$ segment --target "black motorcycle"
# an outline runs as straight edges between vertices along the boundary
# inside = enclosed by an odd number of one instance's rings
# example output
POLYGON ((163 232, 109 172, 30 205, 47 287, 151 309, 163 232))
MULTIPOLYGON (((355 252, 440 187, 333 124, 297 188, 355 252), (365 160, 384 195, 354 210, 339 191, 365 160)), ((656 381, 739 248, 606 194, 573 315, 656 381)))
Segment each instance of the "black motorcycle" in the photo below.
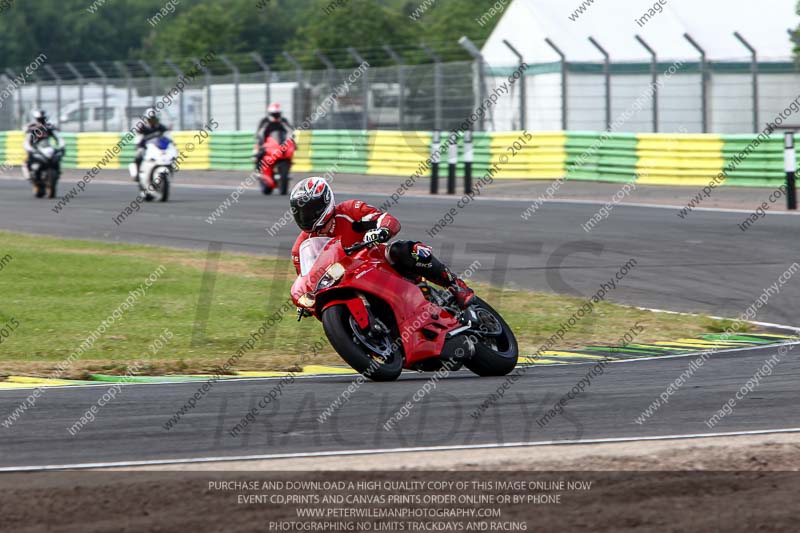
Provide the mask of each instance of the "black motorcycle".
POLYGON ((63 157, 65 152, 64 148, 55 148, 50 146, 46 146, 32 153, 31 176, 35 198, 43 198, 46 194, 48 198, 55 198, 57 191, 57 184, 60 177, 60 162, 63 157))

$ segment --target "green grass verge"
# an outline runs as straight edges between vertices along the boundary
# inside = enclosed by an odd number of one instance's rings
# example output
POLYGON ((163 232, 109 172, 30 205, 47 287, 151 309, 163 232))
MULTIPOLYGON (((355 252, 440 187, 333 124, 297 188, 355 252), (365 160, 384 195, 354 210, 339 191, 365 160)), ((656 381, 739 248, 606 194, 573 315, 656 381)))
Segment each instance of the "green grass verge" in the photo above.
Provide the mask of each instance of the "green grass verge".
MULTIPOLYGON (((219 258, 212 291, 200 290, 210 282, 206 253, 158 247, 80 241, 0 232, 0 328, 13 329, 0 343, 0 374, 47 374, 70 355, 118 308, 123 312, 69 368, 64 376, 83 377, 92 372, 123 373, 134 364, 140 374, 207 372, 233 355, 259 325, 285 303, 295 274, 289 260, 223 252, 219 258), (125 310, 123 302, 161 267, 161 274, 144 293, 125 310), (159 350, 150 347, 168 328, 172 338, 159 350), (207 299, 207 319, 197 308, 207 299)), ((669 340, 722 330, 725 324, 712 319, 647 312, 603 302, 566 334, 561 348, 601 344, 612 345, 636 323, 645 328, 635 342, 669 340)), ((237 370, 288 370, 303 364, 343 364, 325 338, 320 324, 311 318, 296 323, 293 309, 279 322, 236 364, 237 370)), ((477 292, 501 311, 517 334, 523 354, 530 354, 584 303, 579 298, 514 290, 500 290, 476 283, 477 292)))

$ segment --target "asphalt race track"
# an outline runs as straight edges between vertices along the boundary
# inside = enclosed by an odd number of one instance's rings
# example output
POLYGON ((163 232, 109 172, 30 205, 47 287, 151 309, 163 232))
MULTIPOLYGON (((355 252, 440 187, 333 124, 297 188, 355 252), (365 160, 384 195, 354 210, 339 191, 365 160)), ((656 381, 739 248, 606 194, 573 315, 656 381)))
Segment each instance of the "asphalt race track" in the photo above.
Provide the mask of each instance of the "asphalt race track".
MULTIPOLYGON (((308 378, 284 386, 279 400, 270 404, 244 432, 234 437, 228 431, 277 384, 277 379, 221 382, 179 423, 168 431, 163 425, 198 388, 198 383, 159 385, 126 385, 116 399, 100 411, 96 420, 72 437, 67 430, 110 385, 46 389, 35 407, 2 436, 0 468, 32 466, 296 454, 308 452, 444 446, 718 433, 800 427, 796 385, 800 377, 800 348, 789 346, 778 356, 776 348, 758 348, 731 354, 719 354, 708 360, 688 383, 642 425, 634 420, 690 365, 690 357, 610 364, 585 393, 566 405, 562 414, 540 428, 537 421, 588 372, 590 365, 543 366, 532 369, 507 392, 505 398, 476 421, 470 414, 505 378, 479 378, 464 372, 445 379, 388 432, 382 426, 430 377, 413 373, 392 384, 365 383, 332 417, 321 424, 316 419, 352 381, 354 377, 308 378), (704 424, 774 354, 780 361, 773 374, 736 406, 735 410, 711 430, 704 424)), ((20 390, 0 393, 0 413, 10 412, 31 392, 20 390)))
MULTIPOLYGON (((633 421, 688 367, 691 357, 610 364, 585 392, 566 406, 563 413, 542 428, 535 422, 591 369, 586 365, 543 366, 532 369, 477 421, 469 415, 504 379, 480 379, 463 372, 445 379, 390 432, 381 427, 431 376, 410 374, 393 384, 366 383, 331 419, 319 425, 316 417, 353 381, 352 377, 306 378, 283 387, 282 394, 244 433, 234 438, 227 433, 277 381, 273 380, 238 380, 219 383, 178 425, 167 431, 163 425, 196 390, 199 384, 126 385, 117 399, 101 411, 96 421, 73 437, 66 431, 109 385, 47 389, 34 408, 4 434, 0 447, 0 467, 32 466, 261 455, 329 451, 698 434, 800 428, 796 385, 800 379, 800 351, 772 346, 716 354, 643 425, 633 421), (711 430, 704 423, 774 354, 781 360, 775 372, 711 430)), ((404 223, 403 237, 431 242, 456 270, 480 260, 476 278, 494 283, 589 296, 632 257, 638 264, 607 297, 612 301, 656 308, 737 317, 798 258, 797 216, 769 215, 744 233, 736 226, 748 216, 744 212, 698 211, 680 220, 677 209, 619 206, 589 234, 580 228, 600 206, 581 203, 547 203, 527 222, 520 217, 531 201, 480 199, 455 214, 455 221, 431 240, 426 231, 457 203, 455 198, 406 197, 390 210, 404 223)), ((224 250, 286 255, 297 232, 289 224, 271 239, 266 230, 287 212, 286 200, 249 191, 212 225, 205 221, 232 190, 175 186, 169 204, 148 204, 118 227, 112 220, 135 196, 135 185, 94 183, 59 214, 51 212, 52 201, 34 200, 25 182, 0 180, 0 229, 97 240, 131 242, 204 249, 212 242, 222 243, 224 250)), ((800 312, 800 280, 789 280, 759 313, 756 320, 795 325, 800 312)), ((31 391, 0 391, 0 413, 10 413, 31 391)), ((379 207, 387 197, 372 195, 364 198, 379 207)))

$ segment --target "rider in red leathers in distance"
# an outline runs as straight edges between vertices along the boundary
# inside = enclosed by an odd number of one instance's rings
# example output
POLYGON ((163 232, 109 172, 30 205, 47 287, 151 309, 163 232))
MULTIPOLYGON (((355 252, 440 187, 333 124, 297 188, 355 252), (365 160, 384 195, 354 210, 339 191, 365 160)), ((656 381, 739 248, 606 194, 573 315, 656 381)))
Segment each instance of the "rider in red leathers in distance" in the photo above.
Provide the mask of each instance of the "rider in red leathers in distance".
MULTIPOLYGON (((290 196, 291 211, 297 224, 302 231, 292 248, 292 257, 296 270, 300 273, 299 249, 304 240, 313 237, 341 237, 342 247, 348 247, 360 242, 385 243, 398 234, 401 228, 400 222, 393 216, 359 200, 350 200, 339 204, 335 203, 333 192, 326 180, 319 177, 312 177, 303 180, 294 187, 290 196)), ((445 288, 452 293, 462 308, 469 306, 475 296, 473 291, 434 256, 430 247, 420 242, 397 240, 386 247, 386 259, 401 274, 409 276, 421 276, 445 288)))

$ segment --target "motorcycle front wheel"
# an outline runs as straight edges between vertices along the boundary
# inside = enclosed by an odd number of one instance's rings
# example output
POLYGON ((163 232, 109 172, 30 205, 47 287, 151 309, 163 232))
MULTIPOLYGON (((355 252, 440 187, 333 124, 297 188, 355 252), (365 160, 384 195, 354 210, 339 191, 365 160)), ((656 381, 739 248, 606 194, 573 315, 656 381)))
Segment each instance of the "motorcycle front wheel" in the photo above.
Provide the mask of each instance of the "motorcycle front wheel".
POLYGON ((152 197, 150 201, 156 197, 158 198, 160 202, 165 202, 169 200, 170 184, 170 176, 168 172, 164 172, 157 175, 152 175, 151 180, 150 190, 146 191, 147 195, 152 197), (156 193, 154 195, 150 193, 156 193))
POLYGON ((47 197, 51 199, 56 197, 57 192, 57 187, 58 177, 56 172, 53 168, 47 171, 46 187, 47 193, 47 197))
POLYGON ((45 197, 46 193, 46 188, 45 184, 43 180, 39 178, 34 178, 32 182, 33 184, 33 188, 34 194, 36 198, 41 198, 45 197))
POLYGON ((279 179, 280 195, 288 195, 289 179, 289 170, 291 165, 290 160, 285 160, 279 160, 276 164, 276 168, 280 177, 279 179))
POLYGON ((388 324, 389 331, 381 335, 370 334, 360 329, 345 304, 331 306, 322 313, 323 328, 328 339, 339 355, 355 370, 366 377, 374 381, 394 381, 399 377, 403 369, 404 361, 401 341, 392 333, 395 328, 388 324))
POLYGON ((468 334, 474 340, 475 348, 475 354, 464 364, 468 369, 480 376, 503 376, 511 372, 516 366, 518 359, 518 344, 513 332, 502 316, 487 303, 476 296, 475 301, 470 307, 475 311, 479 321, 477 332, 468 334))

